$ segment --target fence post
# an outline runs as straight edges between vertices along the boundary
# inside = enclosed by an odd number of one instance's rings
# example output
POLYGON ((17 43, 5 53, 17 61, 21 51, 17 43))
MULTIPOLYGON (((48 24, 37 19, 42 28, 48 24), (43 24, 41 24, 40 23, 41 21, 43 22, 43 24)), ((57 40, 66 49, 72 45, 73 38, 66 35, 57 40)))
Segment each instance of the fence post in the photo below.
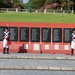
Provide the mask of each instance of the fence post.
POLYGON ((16 12, 18 12, 18 8, 16 8, 16 12))
POLYGON ((54 12, 55 14, 55 9, 54 12))
POLYGON ((39 10, 36 10, 36 14, 38 11, 39 10))
POLYGON ((8 13, 8 8, 7 11, 8 13))
POLYGON ((26 8, 26 12, 27 14, 27 10, 26 8))
POLYGON ((74 11, 72 9, 72 15, 74 11))
POLYGON ((44 13, 46 13, 46 9, 44 9, 44 13))

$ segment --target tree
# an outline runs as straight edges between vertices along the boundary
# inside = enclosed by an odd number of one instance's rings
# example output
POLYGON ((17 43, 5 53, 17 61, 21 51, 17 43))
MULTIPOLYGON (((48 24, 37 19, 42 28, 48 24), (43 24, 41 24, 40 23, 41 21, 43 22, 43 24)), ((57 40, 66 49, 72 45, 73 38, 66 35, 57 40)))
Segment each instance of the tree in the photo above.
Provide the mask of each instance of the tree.
POLYGON ((0 8, 14 8, 12 7, 16 8, 17 7, 24 8, 24 4, 23 3, 18 1, 19 0, 0 0, 0 8))
POLYGON ((37 9, 39 9, 44 6, 45 0, 31 0, 31 4, 32 8, 37 9))
POLYGON ((28 7, 28 3, 26 3, 25 5, 24 3, 24 8, 27 9, 28 7))
POLYGON ((24 8, 24 4, 18 0, 13 0, 13 2, 15 6, 15 7, 19 7, 23 9, 24 8))
POLYGON ((8 6, 5 1, 6 0, 0 0, 0 8, 5 8, 6 7, 7 9, 8 6))
POLYGON ((73 0, 74 4, 73 8, 75 13, 75 0, 73 0))

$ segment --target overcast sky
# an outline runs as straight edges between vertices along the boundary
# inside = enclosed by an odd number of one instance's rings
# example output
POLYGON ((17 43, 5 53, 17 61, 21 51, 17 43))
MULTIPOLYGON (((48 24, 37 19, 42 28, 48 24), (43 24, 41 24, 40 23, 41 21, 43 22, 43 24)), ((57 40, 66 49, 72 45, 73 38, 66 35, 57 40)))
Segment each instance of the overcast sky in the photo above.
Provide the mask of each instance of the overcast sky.
POLYGON ((23 0, 24 3, 27 3, 29 1, 27 0, 23 0))

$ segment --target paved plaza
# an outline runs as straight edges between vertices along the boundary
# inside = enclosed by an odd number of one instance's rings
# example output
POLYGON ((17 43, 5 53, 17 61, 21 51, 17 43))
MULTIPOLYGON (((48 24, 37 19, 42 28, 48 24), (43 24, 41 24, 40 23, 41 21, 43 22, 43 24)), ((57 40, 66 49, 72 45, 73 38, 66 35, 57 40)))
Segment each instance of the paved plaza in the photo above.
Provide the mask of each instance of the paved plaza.
POLYGON ((74 75, 75 73, 75 69, 74 71, 75 67, 75 56, 66 55, 62 54, 29 54, 21 53, 23 54, 19 53, 20 54, 16 53, 4 54, 0 53, 0 71, 0 75, 14 75, 12 74, 17 75, 74 75), (16 66, 17 67, 26 67, 24 66, 29 67, 53 67, 51 68, 57 67, 55 69, 51 70, 47 69, 43 70, 39 68, 40 69, 36 69, 32 70, 34 69, 29 69, 29 68, 24 70, 23 68, 22 70, 16 69, 15 71, 14 67, 12 70, 11 68, 16 66), (61 67, 67 68, 65 67, 69 68, 73 68, 73 70, 67 70, 61 71, 63 70, 54 70, 58 68, 63 68, 61 67), (2 69, 1 67, 12 67, 8 69, 6 68, 4 68, 2 69), (60 58, 58 59, 53 59, 55 58, 60 58))

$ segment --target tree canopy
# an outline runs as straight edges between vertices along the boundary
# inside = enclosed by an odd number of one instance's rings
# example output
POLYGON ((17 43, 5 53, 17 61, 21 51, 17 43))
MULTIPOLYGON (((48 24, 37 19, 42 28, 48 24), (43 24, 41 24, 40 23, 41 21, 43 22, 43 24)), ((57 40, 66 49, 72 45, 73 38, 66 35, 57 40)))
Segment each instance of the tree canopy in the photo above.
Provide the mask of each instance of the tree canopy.
POLYGON ((61 8, 65 10, 68 9, 72 10, 73 8, 75 11, 75 0, 29 0, 28 3, 24 4, 18 0, 0 0, 0 8, 21 8, 21 9, 25 8, 28 9, 26 8, 31 7, 33 9, 61 9, 61 8))
POLYGON ((24 8, 24 4, 18 0, 0 0, 0 8, 16 8, 16 7, 20 8, 24 8))
POLYGON ((68 9, 68 8, 72 10, 74 6, 75 2, 75 0, 29 0, 28 4, 29 3, 30 3, 32 8, 37 9, 45 8, 48 9, 58 9, 56 8, 60 9, 62 7, 64 9, 68 9))

